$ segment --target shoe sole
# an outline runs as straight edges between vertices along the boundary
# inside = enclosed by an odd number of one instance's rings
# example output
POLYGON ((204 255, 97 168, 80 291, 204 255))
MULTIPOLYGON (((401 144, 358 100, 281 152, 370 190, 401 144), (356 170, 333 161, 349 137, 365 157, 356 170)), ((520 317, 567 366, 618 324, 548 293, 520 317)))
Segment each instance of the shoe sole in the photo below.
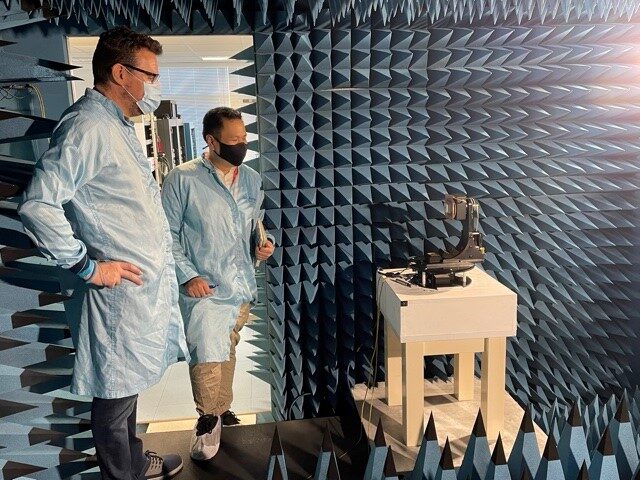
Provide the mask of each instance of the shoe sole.
POLYGON ((180 465, 173 470, 165 474, 164 478, 168 478, 167 479, 171 478, 175 476, 183 469, 184 463, 181 463, 180 465))
POLYGON ((208 461, 212 459, 217 455, 218 451, 217 449, 216 452, 212 455, 208 457, 205 457, 193 456, 193 454, 190 454, 190 458, 195 461, 198 462, 204 462, 208 461))
POLYGON ((177 467, 173 470, 167 473, 162 473, 160 474, 155 476, 145 477, 146 480, 159 479, 169 479, 175 476, 183 469, 184 463, 184 462, 177 467))

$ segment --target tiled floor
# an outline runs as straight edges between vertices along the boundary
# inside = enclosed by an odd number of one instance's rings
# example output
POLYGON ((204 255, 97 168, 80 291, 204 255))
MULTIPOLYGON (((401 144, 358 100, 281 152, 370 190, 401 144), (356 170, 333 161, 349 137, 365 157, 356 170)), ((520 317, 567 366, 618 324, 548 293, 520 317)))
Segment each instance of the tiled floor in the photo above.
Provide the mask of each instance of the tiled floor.
MULTIPOLYGON (((160 382, 140 395, 138 405, 138 423, 180 420, 191 420, 197 417, 192 397, 192 392, 186 363, 181 362, 169 368, 160 382)), ((234 383, 234 398, 231 410, 238 414, 247 414, 271 411, 270 387, 267 383, 249 373, 256 368, 256 364, 249 357, 258 353, 258 348, 247 342, 256 335, 250 328, 244 328, 241 333, 242 339, 236 350, 237 362, 234 383)))
MULTIPOLYGON (((165 421, 158 421, 150 423, 145 429, 144 433, 170 432, 175 431, 190 430, 194 428, 194 419, 189 419, 187 420, 165 421)), ((256 414, 246 414, 244 415, 237 415, 242 425, 250 425, 258 423, 268 423, 260 421, 260 415, 256 414)))

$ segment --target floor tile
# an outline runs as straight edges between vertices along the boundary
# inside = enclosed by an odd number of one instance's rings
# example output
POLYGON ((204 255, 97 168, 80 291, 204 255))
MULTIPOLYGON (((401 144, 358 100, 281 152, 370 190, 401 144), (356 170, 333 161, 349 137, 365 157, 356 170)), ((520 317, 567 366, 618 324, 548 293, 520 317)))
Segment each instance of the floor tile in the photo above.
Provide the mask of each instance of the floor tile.
POLYGON ((159 405, 154 416, 154 421, 165 420, 173 420, 196 419, 198 416, 193 403, 184 403, 186 404, 159 405))

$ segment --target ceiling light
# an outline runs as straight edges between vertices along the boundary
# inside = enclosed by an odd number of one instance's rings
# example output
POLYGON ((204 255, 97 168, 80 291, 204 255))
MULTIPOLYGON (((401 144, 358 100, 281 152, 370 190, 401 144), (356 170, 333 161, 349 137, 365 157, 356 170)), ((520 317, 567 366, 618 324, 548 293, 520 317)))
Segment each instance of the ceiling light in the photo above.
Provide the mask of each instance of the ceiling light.
POLYGON ((229 57, 219 56, 204 56, 202 57, 201 57, 203 61, 224 61, 229 60, 229 57))

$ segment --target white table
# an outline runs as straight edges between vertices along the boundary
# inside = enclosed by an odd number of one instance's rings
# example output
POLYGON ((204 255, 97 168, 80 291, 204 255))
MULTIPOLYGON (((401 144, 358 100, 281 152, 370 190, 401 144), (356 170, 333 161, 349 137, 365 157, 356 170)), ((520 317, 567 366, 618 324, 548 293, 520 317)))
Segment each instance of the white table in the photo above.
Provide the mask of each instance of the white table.
POLYGON ((435 290, 401 284, 383 274, 400 270, 385 270, 378 273, 376 290, 378 305, 385 320, 385 356, 387 401, 390 406, 402 404, 404 439, 406 446, 415 446, 420 444, 424 428, 424 380, 423 357, 430 355, 454 354, 454 387, 457 400, 472 400, 473 396, 475 352, 482 352, 481 409, 489 438, 495 438, 503 427, 505 394, 506 338, 517 334, 517 295, 485 272, 477 267, 467 273, 472 282, 467 286, 446 287, 435 290))

